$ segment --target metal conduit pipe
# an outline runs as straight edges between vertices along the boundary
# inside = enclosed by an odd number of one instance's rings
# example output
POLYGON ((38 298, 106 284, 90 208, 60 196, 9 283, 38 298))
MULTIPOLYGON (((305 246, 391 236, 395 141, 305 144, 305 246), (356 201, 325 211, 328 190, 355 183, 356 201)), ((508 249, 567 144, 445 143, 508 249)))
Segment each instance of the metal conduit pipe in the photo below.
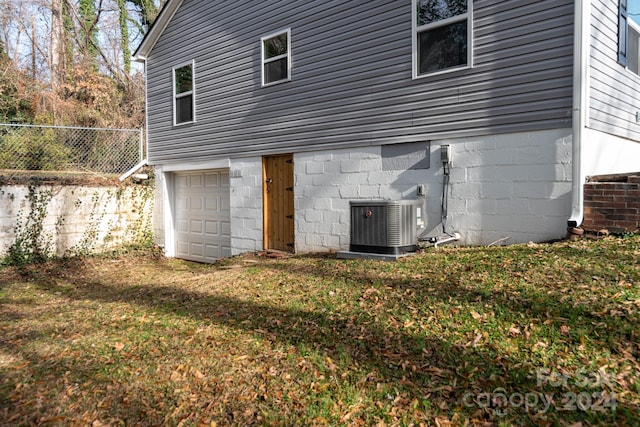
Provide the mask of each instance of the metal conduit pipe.
POLYGON ((460 233, 455 232, 451 235, 442 239, 438 239, 436 243, 434 244, 434 248, 436 248, 440 245, 446 243, 459 240, 461 237, 460 233))

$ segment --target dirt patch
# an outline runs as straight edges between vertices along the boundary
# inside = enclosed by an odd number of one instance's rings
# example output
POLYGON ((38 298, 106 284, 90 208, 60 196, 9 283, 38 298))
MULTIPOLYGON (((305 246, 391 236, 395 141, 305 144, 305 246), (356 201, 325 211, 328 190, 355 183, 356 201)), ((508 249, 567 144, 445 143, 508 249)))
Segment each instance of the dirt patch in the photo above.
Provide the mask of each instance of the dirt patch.
MULTIPOLYGON (((99 186, 110 187, 122 185, 124 183, 118 179, 122 174, 106 174, 87 171, 37 171, 0 169, 0 185, 27 185, 31 184, 42 185, 92 186, 99 186)), ((147 175, 149 180, 153 180, 153 169, 150 167, 143 167, 140 172, 147 175)), ((124 181, 125 183, 130 181, 130 179, 124 181)), ((142 183, 149 181, 143 180, 142 183)))
POLYGON ((119 180, 119 176, 114 174, 97 174, 89 172, 71 172, 49 171, 28 171, 0 170, 0 185, 26 185, 30 184, 49 185, 97 186, 113 186, 121 184, 119 180))

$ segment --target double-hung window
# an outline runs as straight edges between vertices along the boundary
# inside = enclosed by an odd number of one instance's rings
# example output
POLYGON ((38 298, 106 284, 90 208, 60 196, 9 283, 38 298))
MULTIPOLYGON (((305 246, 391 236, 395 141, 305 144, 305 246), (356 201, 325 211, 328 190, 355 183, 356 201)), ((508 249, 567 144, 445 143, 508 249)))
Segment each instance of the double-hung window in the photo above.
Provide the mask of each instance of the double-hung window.
POLYGON ((413 10, 413 26, 414 78, 430 74, 470 67, 472 63, 472 0, 412 0, 413 10))
POLYGON ((174 118, 174 125, 177 125, 195 122, 195 101, 194 78, 194 61, 173 68, 173 96, 174 118))
POLYGON ((640 15, 640 0, 619 0, 618 29, 618 61, 623 65, 636 74, 640 74, 640 15))
POLYGON ((262 85, 264 86, 289 81, 291 78, 291 43, 290 38, 292 30, 288 29, 283 31, 263 37, 261 39, 262 73, 262 85))

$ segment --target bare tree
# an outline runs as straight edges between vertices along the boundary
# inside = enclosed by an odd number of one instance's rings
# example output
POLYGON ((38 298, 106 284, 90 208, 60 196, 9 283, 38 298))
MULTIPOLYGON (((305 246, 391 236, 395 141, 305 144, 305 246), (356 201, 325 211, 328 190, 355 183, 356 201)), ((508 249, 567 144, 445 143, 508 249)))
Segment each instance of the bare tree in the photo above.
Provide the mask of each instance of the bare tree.
POLYGON ((147 31, 165 0, 0 0, 0 104, 0 115, 6 119, 27 120, 38 122, 52 122, 56 124, 78 124, 108 126, 140 126, 143 120, 144 82, 140 70, 133 68, 130 59, 133 44, 147 31))
POLYGON ((64 80, 65 72, 65 33, 63 15, 63 4, 62 0, 52 0, 51 9, 51 34, 50 57, 50 78, 52 91, 57 93, 61 84, 64 80))

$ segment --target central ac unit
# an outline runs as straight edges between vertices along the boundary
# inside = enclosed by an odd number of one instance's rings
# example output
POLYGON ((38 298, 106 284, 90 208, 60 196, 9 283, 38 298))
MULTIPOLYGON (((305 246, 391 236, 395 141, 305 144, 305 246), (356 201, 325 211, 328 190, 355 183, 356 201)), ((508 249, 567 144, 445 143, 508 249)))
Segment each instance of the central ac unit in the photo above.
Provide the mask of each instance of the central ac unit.
POLYGON ((350 251, 357 252, 398 255, 404 253, 417 251, 417 201, 411 200, 392 201, 382 200, 380 201, 351 201, 351 224, 350 251))

